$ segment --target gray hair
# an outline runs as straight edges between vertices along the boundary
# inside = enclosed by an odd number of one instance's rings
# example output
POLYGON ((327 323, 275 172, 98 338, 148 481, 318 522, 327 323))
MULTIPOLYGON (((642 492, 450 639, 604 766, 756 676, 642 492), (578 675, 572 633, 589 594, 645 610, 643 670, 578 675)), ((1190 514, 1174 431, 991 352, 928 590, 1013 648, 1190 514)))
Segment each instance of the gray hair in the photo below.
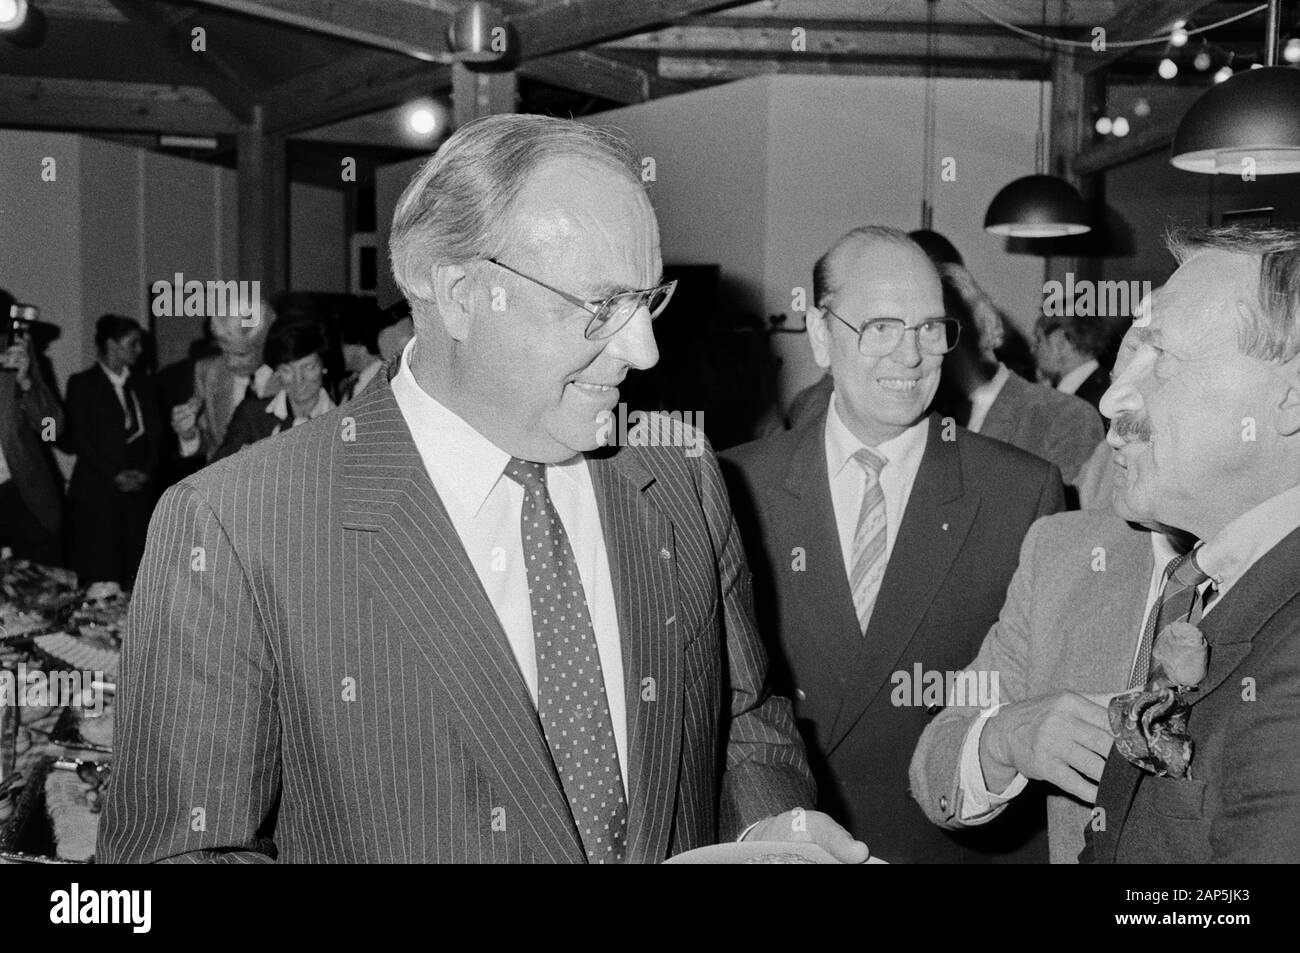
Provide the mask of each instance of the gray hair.
POLYGON ((496 257, 508 242, 512 205, 529 177, 545 161, 560 158, 581 158, 626 174, 640 186, 636 163, 626 138, 619 132, 579 122, 537 115, 497 115, 478 120, 459 128, 421 168, 399 198, 390 233, 390 251, 394 278, 407 300, 427 300, 432 297, 431 276, 434 265, 462 264, 479 257, 496 257))
POLYGON ((813 301, 815 306, 822 307, 827 299, 836 293, 839 287, 838 262, 850 245, 867 245, 878 242, 896 245, 913 249, 927 261, 931 261, 924 249, 902 229, 888 226, 862 226, 853 229, 837 240, 815 263, 813 271, 813 301))
POLYGON ((1215 250, 1260 257, 1258 296, 1260 307, 1258 318, 1252 314, 1243 315, 1238 331, 1238 346, 1243 354, 1268 362, 1285 363, 1300 354, 1300 225, 1260 226, 1234 225, 1176 231, 1167 236, 1167 245, 1180 265, 1199 250, 1215 250))

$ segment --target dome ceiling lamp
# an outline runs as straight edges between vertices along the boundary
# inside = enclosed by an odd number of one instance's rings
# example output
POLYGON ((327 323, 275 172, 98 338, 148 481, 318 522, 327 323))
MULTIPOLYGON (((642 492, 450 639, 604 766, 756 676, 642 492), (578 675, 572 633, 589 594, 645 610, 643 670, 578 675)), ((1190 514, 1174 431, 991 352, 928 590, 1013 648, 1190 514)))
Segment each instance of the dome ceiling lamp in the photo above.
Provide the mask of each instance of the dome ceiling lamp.
MULTIPOLYGON (((1035 149, 1035 174, 1018 179, 1008 184, 994 197, 986 213, 984 228, 990 233, 1018 238, 1052 238, 1083 234, 1091 230, 1085 202, 1077 190, 1064 179, 1045 174, 1045 134, 1044 101, 1046 81, 1040 79, 1038 122, 1035 149)), ((1040 41, 1045 75, 1047 67, 1045 38, 1040 41)), ((1046 0, 1042 1, 1042 25, 1045 34, 1047 17, 1046 0)))
POLYGON ((1186 113, 1177 128, 1172 145, 1170 163, 1177 168, 1197 173, 1240 175, 1246 169, 1256 175, 1300 173, 1300 70, 1278 65, 1280 0, 1269 0, 1265 42, 1265 67, 1238 72, 1206 91, 1186 113))

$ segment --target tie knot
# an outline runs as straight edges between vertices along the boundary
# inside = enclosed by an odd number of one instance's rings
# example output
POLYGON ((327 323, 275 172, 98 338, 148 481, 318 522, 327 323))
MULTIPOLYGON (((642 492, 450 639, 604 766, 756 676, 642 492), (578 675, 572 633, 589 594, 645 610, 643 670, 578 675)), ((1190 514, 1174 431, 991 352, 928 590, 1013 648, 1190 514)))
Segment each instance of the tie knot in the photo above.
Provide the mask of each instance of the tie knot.
POLYGON ((545 464, 532 461, 527 461, 512 457, 507 464, 504 471, 505 476, 522 486, 527 491, 546 492, 545 464))
POLYGON ((1167 571, 1170 579, 1185 587, 1199 586, 1211 577, 1199 566, 1197 559, 1197 550, 1187 553, 1174 558, 1170 563, 1167 571))
POLYGON ((853 459, 867 471, 870 475, 878 477, 888 460, 885 456, 867 448, 863 447, 858 449, 853 455, 853 459))

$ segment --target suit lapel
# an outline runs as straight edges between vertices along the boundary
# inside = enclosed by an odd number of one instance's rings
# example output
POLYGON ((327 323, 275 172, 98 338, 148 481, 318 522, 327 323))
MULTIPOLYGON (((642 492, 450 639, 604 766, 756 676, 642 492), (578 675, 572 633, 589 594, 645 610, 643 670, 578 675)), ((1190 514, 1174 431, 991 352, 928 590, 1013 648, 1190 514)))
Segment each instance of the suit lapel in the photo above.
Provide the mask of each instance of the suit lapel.
POLYGON ((678 608, 672 558, 675 554, 673 524, 654 501, 654 477, 627 448, 587 457, 596 492, 617 608, 622 655, 627 713, 629 818, 626 858, 629 863, 663 861, 669 848, 678 778, 682 723, 683 687, 682 640, 676 628, 678 608))
MULTIPOLYGON (((1200 627, 1209 646, 1207 671, 1198 688, 1189 698, 1189 705, 1194 708, 1220 687, 1250 654, 1254 638, 1273 615, 1300 590, 1297 568, 1300 564, 1300 530, 1295 530, 1261 558, 1232 588, 1203 620, 1200 627)), ((1136 793, 1147 773, 1129 763, 1113 746, 1099 788, 1097 807, 1105 809, 1106 827, 1091 838, 1096 862, 1113 863, 1118 855, 1119 841, 1136 793)), ((1189 716, 1188 727, 1194 742, 1198 734, 1194 712, 1189 716)), ((1196 772, 1196 756, 1193 752, 1192 771, 1196 772)))
POLYGON ((1189 701, 1194 706, 1200 703, 1232 674, 1251 651, 1254 638, 1271 617, 1300 590, 1300 529, 1286 537, 1249 569, 1203 619, 1200 627, 1209 646, 1207 675, 1189 701))
POLYGON ((496 777, 501 796, 511 804, 507 814, 531 830, 537 850, 548 862, 584 862, 585 855, 530 696, 498 618, 444 506, 431 483, 390 386, 374 386, 349 408, 356 423, 356 441, 345 444, 341 478, 344 528, 376 534, 369 558, 376 599, 388 603, 384 629, 373 638, 407 638, 449 704, 449 714, 466 727, 461 741, 472 747, 478 768, 496 777))
MULTIPOLYGON (((795 614, 820 619, 822 624, 810 627, 805 634, 813 644, 787 645, 784 650, 799 661, 793 666, 802 682, 819 672, 824 683, 810 686, 810 693, 818 702, 801 706, 801 716, 814 722, 806 730, 830 731, 845 697, 843 686, 861 649, 862 638, 840 544, 826 460, 825 435, 827 413, 825 409, 805 430, 786 472, 785 483, 787 513, 781 524, 797 528, 789 543, 803 549, 810 564, 806 586, 795 590, 805 595, 795 614)), ((824 749, 828 737, 816 737, 811 740, 824 749)))
POLYGON ((932 416, 925 451, 895 541, 866 634, 862 639, 853 677, 828 742, 828 754, 846 737, 896 671, 900 658, 942 586, 978 512, 978 495, 964 492, 957 441, 942 439, 943 426, 932 416))

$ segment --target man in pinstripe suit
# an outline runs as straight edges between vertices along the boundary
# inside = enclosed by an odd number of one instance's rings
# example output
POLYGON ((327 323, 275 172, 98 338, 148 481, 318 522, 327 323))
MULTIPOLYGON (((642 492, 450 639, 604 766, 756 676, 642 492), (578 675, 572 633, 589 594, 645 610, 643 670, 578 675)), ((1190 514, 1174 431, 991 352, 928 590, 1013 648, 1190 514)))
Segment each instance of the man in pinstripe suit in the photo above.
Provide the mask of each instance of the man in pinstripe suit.
POLYGON ((652 862, 723 839, 814 840, 845 861, 862 861, 868 851, 825 816, 799 810, 815 793, 787 700, 770 695, 751 605, 749 574, 713 455, 685 454, 693 433, 675 446, 598 448, 623 377, 658 360, 650 319, 667 303, 654 216, 627 153, 611 136, 580 124, 534 116, 501 116, 462 128, 411 182, 397 207, 391 238, 394 274, 414 309, 416 337, 380 383, 345 407, 211 467, 170 490, 159 505, 125 640, 116 768, 100 831, 99 860, 652 862))

